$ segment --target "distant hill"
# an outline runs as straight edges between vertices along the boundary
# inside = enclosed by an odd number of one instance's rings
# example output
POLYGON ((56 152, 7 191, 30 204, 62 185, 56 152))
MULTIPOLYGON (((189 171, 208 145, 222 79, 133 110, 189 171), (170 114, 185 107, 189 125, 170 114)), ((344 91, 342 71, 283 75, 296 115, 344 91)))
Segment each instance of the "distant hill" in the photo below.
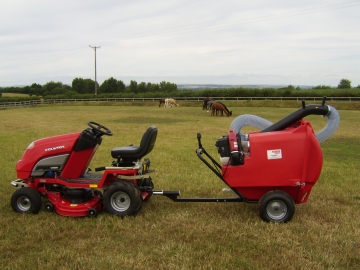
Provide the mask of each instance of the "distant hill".
MULTIPOLYGON (((289 85, 229 85, 209 84, 177 84, 179 90, 180 89, 189 89, 193 90, 212 89, 219 89, 238 88, 252 88, 256 89, 271 88, 276 88, 274 89, 282 88, 287 86, 289 85)), ((302 85, 294 85, 295 87, 299 87, 302 89, 309 89, 313 87, 314 86, 302 85)))

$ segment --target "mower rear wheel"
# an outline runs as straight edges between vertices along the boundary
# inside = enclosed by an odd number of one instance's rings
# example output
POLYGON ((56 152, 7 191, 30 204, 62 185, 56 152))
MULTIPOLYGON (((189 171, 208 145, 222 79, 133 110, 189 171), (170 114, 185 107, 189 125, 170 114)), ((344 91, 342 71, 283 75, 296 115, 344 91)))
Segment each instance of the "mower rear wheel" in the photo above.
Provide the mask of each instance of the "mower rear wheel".
POLYGON ((293 200, 290 195, 283 191, 279 190, 273 190, 268 192, 263 195, 259 202, 259 208, 260 216, 264 221, 268 222, 285 223, 291 220, 295 212, 295 204, 293 200))
POLYGON ((131 183, 123 181, 117 181, 110 185, 108 189, 105 191, 103 201, 104 207, 107 212, 113 214, 121 216, 132 215, 136 215, 140 210, 142 204, 142 200, 140 192, 138 188, 131 183))
POLYGON ((11 205, 14 211, 20 213, 29 213, 36 214, 40 211, 42 203, 41 197, 39 193, 35 190, 31 188, 27 187, 22 187, 24 188, 17 189, 12 196, 11 201, 11 205))

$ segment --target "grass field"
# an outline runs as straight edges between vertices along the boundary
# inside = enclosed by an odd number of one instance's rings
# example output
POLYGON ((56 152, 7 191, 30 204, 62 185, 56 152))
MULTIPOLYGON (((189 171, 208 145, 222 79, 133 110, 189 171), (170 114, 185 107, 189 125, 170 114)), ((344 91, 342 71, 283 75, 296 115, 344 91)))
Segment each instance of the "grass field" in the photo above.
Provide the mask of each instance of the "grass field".
MULTIPOLYGON (((184 106, 168 109, 160 108, 154 104, 147 106, 53 106, 0 110, 0 169, 0 196, 0 269, 231 269, 360 269, 360 193, 358 172, 360 165, 360 110, 339 110, 341 121, 338 131, 327 141, 321 144, 324 156, 323 171, 306 204, 296 206, 295 216, 289 223, 283 224, 264 223, 259 217, 257 205, 241 203, 175 203, 165 197, 155 196, 145 203, 137 216, 121 218, 101 212, 97 218, 70 218, 43 211, 36 215, 23 215, 13 212, 9 201, 15 189, 9 183, 16 178, 15 164, 31 141, 44 137, 79 131, 87 127, 87 120, 96 121, 110 128, 115 134, 111 137, 104 136, 103 141, 91 163, 90 168, 110 165, 112 160, 110 153, 112 148, 130 144, 138 144, 146 128, 151 125, 156 125, 159 131, 155 148, 148 156, 151 160, 151 168, 157 171, 151 175, 156 189, 180 190, 183 197, 224 197, 222 190, 225 186, 194 154, 197 147, 196 133, 201 132, 203 145, 212 156, 218 157, 214 143, 220 136, 226 135, 233 119, 240 114, 254 114, 275 122, 295 110, 290 108, 240 107, 229 107, 233 112, 233 117, 213 117, 198 107, 184 106)), ((326 125, 326 119, 318 116, 309 116, 316 133, 326 125)))
POLYGON ((29 94, 12 93, 11 93, 2 93, 2 97, 29 97, 29 94))

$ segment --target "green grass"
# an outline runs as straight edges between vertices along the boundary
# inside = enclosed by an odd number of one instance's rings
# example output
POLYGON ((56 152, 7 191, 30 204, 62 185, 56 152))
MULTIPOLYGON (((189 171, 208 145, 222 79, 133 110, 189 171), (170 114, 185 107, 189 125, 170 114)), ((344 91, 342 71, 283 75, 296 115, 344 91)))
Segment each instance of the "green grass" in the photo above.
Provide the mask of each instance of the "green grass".
MULTIPOLYGON (((214 143, 220 137, 226 134, 233 119, 240 114, 255 114, 272 121, 279 120, 295 109, 289 108, 242 107, 231 105, 227 106, 233 111, 233 117, 213 117, 199 107, 183 106, 169 109, 159 108, 156 103, 148 106, 51 106, 1 110, 0 149, 0 181, 2 185, 0 205, 0 269, 213 269, 360 269, 360 195, 358 171, 360 166, 360 147, 358 142, 360 135, 360 111, 340 110, 341 122, 338 131, 327 141, 322 144, 324 156, 323 171, 306 204, 296 206, 295 215, 291 222, 284 224, 274 224, 262 222, 258 214, 258 205, 239 203, 175 203, 165 197, 155 196, 145 203, 137 216, 120 218, 101 212, 97 218, 70 218, 43 211, 36 215, 23 215, 13 212, 10 205, 10 199, 15 189, 9 182, 16 179, 15 164, 31 141, 48 136, 80 131, 87 127, 86 122, 90 120, 98 122, 110 128, 115 134, 111 137, 105 137, 90 165, 91 168, 108 165, 112 162, 110 152, 112 148, 133 143, 138 144, 146 128, 155 124, 159 130, 156 146, 149 155, 152 169, 157 170, 152 176, 156 189, 181 190, 182 197, 222 197, 226 195, 221 190, 226 186, 196 157, 195 150, 197 146, 196 133, 201 132, 203 145, 212 156, 218 157, 214 143)), ((326 120, 318 116, 308 117, 316 132, 324 127, 326 120)))
POLYGON ((2 93, 2 97, 29 97, 29 94, 12 93, 11 93, 2 93))

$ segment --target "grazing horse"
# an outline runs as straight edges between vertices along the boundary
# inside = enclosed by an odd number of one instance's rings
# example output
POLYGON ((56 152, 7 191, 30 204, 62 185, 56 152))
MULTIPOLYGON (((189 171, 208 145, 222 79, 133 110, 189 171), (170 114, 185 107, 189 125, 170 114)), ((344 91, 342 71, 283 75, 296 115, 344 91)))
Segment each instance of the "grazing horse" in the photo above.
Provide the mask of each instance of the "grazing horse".
POLYGON ((205 99, 204 97, 203 110, 207 108, 207 105, 208 101, 214 100, 214 98, 208 97, 206 97, 205 99))
POLYGON ((211 100, 207 102, 207 106, 206 107, 207 111, 211 110, 212 104, 216 101, 213 100, 211 100))
POLYGON ((165 99, 159 99, 159 106, 160 108, 161 104, 165 104, 165 99))
POLYGON ((232 111, 229 111, 225 104, 221 102, 217 102, 224 106, 225 110, 229 113, 230 117, 232 115, 232 111))
POLYGON ((228 117, 232 115, 232 111, 229 111, 225 105, 219 102, 214 102, 212 105, 212 112, 211 114, 212 116, 217 115, 218 112, 222 113, 221 114, 222 117, 224 112, 225 112, 225 113, 228 117))
POLYGON ((179 106, 179 104, 177 104, 175 100, 171 98, 167 98, 166 100, 165 98, 165 103, 164 107, 166 108, 167 107, 179 106))

